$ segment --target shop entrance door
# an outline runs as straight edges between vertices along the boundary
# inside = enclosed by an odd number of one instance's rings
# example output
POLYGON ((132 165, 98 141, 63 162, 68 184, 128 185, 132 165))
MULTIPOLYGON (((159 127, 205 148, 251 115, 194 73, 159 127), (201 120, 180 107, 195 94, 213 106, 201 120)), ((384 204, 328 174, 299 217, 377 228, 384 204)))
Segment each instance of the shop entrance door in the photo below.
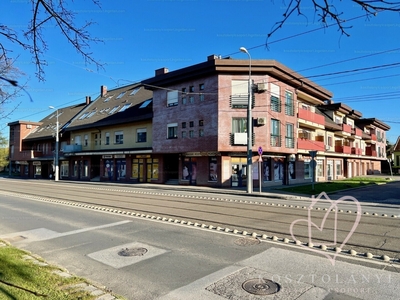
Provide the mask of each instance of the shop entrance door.
POLYGON ((246 186, 247 180, 246 182, 247 176, 247 158, 243 157, 234 157, 232 158, 231 159, 232 170, 231 177, 231 186, 234 187, 241 187, 246 186))

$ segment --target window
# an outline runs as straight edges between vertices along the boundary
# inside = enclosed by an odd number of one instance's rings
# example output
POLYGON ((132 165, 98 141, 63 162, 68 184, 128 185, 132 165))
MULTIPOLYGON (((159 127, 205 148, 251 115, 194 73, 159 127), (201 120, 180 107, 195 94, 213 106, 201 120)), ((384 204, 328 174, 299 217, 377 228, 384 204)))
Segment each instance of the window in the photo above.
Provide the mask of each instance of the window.
POLYGON ((122 92, 115 98, 118 99, 119 99, 123 97, 124 96, 126 92, 122 92))
POLYGON ((271 110, 277 112, 281 112, 280 95, 280 87, 277 85, 271 83, 271 110))
POLYGON ((89 115, 89 112, 87 112, 83 114, 79 117, 79 120, 81 120, 85 118, 89 115))
POLYGON ((199 90, 204 90, 204 83, 200 84, 199 85, 199 90))
POLYGON ((310 164, 310 160, 305 160, 304 163, 304 179, 311 179, 312 177, 312 172, 310 164))
POLYGON ((81 145, 81 136, 75 136, 74 139, 74 144, 77 145, 81 145))
POLYGON ((139 143, 148 141, 147 140, 147 129, 145 128, 141 129, 137 129, 137 142, 139 143))
POLYGON ((190 86, 189 88, 189 92, 194 92, 194 86, 190 86))
POLYGON ((144 101, 139 108, 144 108, 148 106, 152 101, 152 99, 147 99, 149 100, 144 101))
POLYGON ((323 166, 324 161, 320 159, 316 160, 317 163, 316 168, 316 173, 317 177, 323 177, 324 175, 324 164, 323 166))
POLYGON ((333 145, 332 142, 333 141, 332 136, 328 136, 328 146, 331 147, 333 145))
POLYGON ((108 102, 113 96, 110 96, 108 97, 104 100, 104 102, 108 102))
POLYGON ((183 96, 182 99, 182 104, 186 104, 187 103, 187 99, 186 96, 183 96))
POLYGON ((247 108, 248 106, 248 80, 232 80, 231 85, 232 83, 231 90, 231 107, 234 108, 247 108))
POLYGON ((132 96, 136 94, 140 89, 142 87, 138 87, 134 89, 133 89, 130 94, 130 96, 132 96))
POLYGON ((115 106, 114 108, 110 110, 108 114, 112 114, 121 106, 115 106))
POLYGON ((194 122, 192 121, 189 122, 189 127, 194 127, 194 122))
POLYGON ((124 105, 119 111, 120 112, 122 112, 129 108, 131 105, 131 103, 128 103, 124 105))
POLYGON ((294 140, 293 131, 294 125, 290 123, 287 123, 286 126, 286 135, 285 144, 286 148, 294 148, 294 140))
POLYGON ((270 140, 271 146, 275 147, 279 147, 281 146, 280 127, 280 121, 275 119, 271 119, 271 138, 270 140))
POLYGON ((186 122, 182 122, 182 128, 186 128, 186 122))
POLYGON ((115 133, 115 138, 114 143, 117 144, 123 144, 123 131, 118 131, 116 132, 115 133))
POLYGON ((96 114, 96 110, 94 110, 88 114, 86 118, 89 118, 96 114))
POLYGON ((60 169, 60 173, 61 177, 68 177, 69 175, 69 162, 67 161, 62 161, 61 164, 60 169))
POLYGON ((105 145, 109 145, 110 143, 110 134, 111 133, 107 132, 105 134, 105 145))
POLYGON ((339 160, 335 161, 336 174, 337 176, 341 176, 342 174, 342 166, 341 161, 337 161, 339 160))
POLYGON ((199 120, 199 126, 203 126, 204 125, 204 121, 203 120, 199 120))
POLYGON ((189 132, 189 137, 192 138, 194 137, 194 132, 195 131, 191 130, 189 132))
POLYGON ((186 131, 182 131, 182 138, 186 138, 187 134, 186 136, 186 131))
POLYGON ((286 91, 285 94, 285 114, 291 116, 295 115, 294 114, 293 95, 293 93, 288 91, 286 91))
POLYGON ((176 90, 172 91, 167 92, 167 107, 174 106, 178 105, 178 91, 176 90))
POLYGON ((86 133, 84 136, 84 146, 88 146, 88 136, 86 133))
POLYGON ((199 129, 199 137, 203 137, 204 135, 204 129, 199 129))
POLYGON ((203 102, 204 100, 204 94, 200 94, 199 97, 200 102, 203 102))
POLYGON ((101 145, 101 133, 99 134, 96 133, 94 136, 95 144, 96 145, 94 146, 101 145))
POLYGON ((232 121, 232 132, 235 133, 246 133, 247 131, 247 118, 233 118, 232 121))
POLYGON ((194 102, 194 96, 189 96, 189 101, 192 105, 194 102))
POLYGON ((187 89, 186 88, 182 88, 182 93, 186 93, 187 89))
POLYGON ((176 123, 171 123, 167 125, 167 138, 170 139, 176 139, 177 137, 177 132, 178 124, 176 123))
POLYGON ((158 172, 159 160, 154 158, 148 158, 147 161, 147 178, 149 182, 152 179, 158 179, 158 172))

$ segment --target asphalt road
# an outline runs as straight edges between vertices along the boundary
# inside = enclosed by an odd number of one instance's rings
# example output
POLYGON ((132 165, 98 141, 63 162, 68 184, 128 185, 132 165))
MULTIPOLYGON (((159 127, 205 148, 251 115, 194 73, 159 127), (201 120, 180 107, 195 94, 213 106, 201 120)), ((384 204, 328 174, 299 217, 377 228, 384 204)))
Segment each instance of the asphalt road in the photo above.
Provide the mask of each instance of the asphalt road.
MULTIPOLYGON (((14 245, 40 255, 47 261, 61 266, 73 273, 106 286, 114 292, 133 300, 150 299, 170 300, 207 299, 216 300, 225 298, 236 299, 260 299, 243 288, 246 282, 257 287, 258 293, 272 289, 271 281, 279 287, 272 297, 286 300, 327 299, 397 299, 400 292, 400 276, 398 267, 389 262, 362 259, 331 252, 311 251, 305 247, 285 244, 277 241, 257 239, 237 234, 142 217, 59 202, 49 202, 47 197, 16 197, 0 193, 0 238, 8 240, 14 245)), ((59 197, 57 190, 53 189, 52 194, 59 197)), ((112 192, 117 193, 115 187, 112 192)))
MULTIPOLYGON (((397 258, 400 241, 400 232, 397 214, 374 215, 370 214, 356 214, 357 210, 363 212, 362 208, 357 202, 351 201, 332 203, 324 199, 314 199, 311 212, 307 209, 310 205, 309 200, 301 200, 307 202, 306 206, 300 205, 276 204, 269 198, 268 202, 259 202, 245 194, 216 194, 208 194, 203 190, 197 187, 195 192, 189 188, 178 190, 168 187, 143 187, 138 188, 134 185, 120 185, 116 184, 106 185, 79 184, 64 182, 25 180, 9 180, 5 179, 1 181, 0 190, 20 193, 26 195, 31 195, 36 199, 46 198, 49 202, 56 201, 61 203, 65 202, 91 206, 95 209, 123 211, 151 218, 166 218, 164 220, 192 222, 203 226, 226 229, 230 232, 243 232, 260 237, 287 239, 297 241, 302 243, 323 244, 329 247, 338 247, 344 250, 354 250, 361 253, 371 253, 378 256, 386 255, 391 258, 397 258), (331 207, 335 212, 330 213, 331 207)), ((394 212, 390 206, 390 213, 394 212)))

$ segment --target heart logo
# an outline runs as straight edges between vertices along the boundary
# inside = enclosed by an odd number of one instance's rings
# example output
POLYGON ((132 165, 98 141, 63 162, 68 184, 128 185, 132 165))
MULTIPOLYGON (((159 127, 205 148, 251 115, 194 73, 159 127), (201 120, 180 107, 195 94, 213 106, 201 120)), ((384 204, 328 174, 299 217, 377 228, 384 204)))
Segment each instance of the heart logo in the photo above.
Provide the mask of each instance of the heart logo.
MULTIPOLYGON (((308 219, 299 219, 292 222, 290 226, 290 233, 294 241, 298 241, 297 240, 293 231, 295 225, 301 223, 306 223, 308 231, 308 242, 317 246, 321 244, 313 244, 313 228, 321 232, 325 229, 326 222, 331 213, 334 213, 333 218, 333 230, 332 243, 327 245, 334 246, 338 246, 337 237, 337 222, 338 204, 339 204, 345 201, 353 201, 357 208, 356 212, 357 212, 353 225, 349 232, 344 239, 339 248, 343 249, 343 248, 352 235, 356 229, 358 225, 361 218, 361 206, 358 200, 351 196, 344 196, 337 200, 331 200, 324 191, 318 195, 316 199, 313 195, 311 204, 308 208, 308 219), (328 200, 331 204, 323 218, 319 226, 315 223, 312 220, 311 212, 316 203, 323 198, 328 200)), ((335 253, 334 255, 330 255, 323 250, 312 248, 305 245, 300 245, 309 250, 323 255, 328 258, 333 266, 336 258, 339 253, 335 253)))

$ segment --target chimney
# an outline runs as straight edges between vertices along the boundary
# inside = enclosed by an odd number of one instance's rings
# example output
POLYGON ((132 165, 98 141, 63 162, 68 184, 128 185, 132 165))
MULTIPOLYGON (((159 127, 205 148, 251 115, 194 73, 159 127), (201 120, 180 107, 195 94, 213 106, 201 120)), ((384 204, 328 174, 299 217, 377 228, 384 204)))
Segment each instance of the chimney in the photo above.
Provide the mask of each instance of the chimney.
POLYGON ((107 87, 103 85, 101 87, 101 95, 100 93, 101 97, 104 97, 107 93, 107 87))
POLYGON ((91 102, 91 97, 90 96, 86 96, 86 105, 89 105, 91 102))
POLYGON ((166 67, 155 70, 155 75, 157 76, 165 74, 169 72, 168 68, 164 68, 166 67))
POLYGON ((219 59, 221 58, 216 55, 210 55, 208 56, 207 57, 207 61, 211 61, 214 60, 219 59))

